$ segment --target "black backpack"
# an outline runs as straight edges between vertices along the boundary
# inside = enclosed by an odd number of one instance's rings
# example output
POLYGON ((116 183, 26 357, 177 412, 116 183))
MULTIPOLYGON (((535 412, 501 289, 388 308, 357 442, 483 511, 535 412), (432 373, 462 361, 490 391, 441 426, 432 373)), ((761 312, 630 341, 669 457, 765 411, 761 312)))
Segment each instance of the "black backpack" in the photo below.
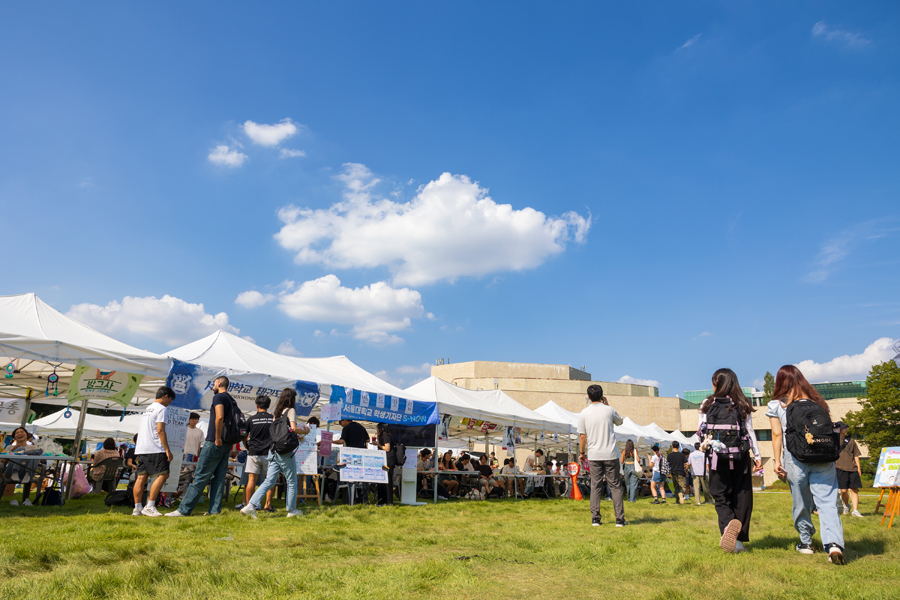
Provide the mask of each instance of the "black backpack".
POLYGON ((285 414, 274 419, 269 428, 272 443, 271 447, 273 451, 279 454, 285 454, 294 451, 299 445, 299 440, 297 436, 290 428, 290 422, 285 414))
MULTIPOLYGON (((248 430, 245 418, 233 398, 229 394, 225 393, 231 403, 231 409, 225 416, 223 427, 223 443, 226 445, 232 445, 237 443, 244 439, 248 430)), ((211 415, 215 418, 215 412, 211 415)))
POLYGON ((108 494, 104 501, 107 506, 134 506, 133 493, 128 490, 118 490, 108 494))
POLYGON ((406 460, 406 445, 402 442, 398 442, 393 445, 392 451, 394 452, 395 460, 395 464, 397 467, 401 467, 405 464, 406 460))
POLYGON ((841 452, 839 430, 835 430, 834 425, 829 414, 822 406, 812 401, 794 401, 786 407, 786 417, 785 446, 794 458, 803 463, 824 463, 833 462, 837 460, 841 452))
POLYGON ((713 452, 711 468, 717 470, 718 460, 728 460, 731 469, 735 460, 739 460, 749 449, 748 435, 741 421, 740 412, 731 399, 727 398, 714 398, 707 410, 707 416, 705 426, 701 426, 701 431, 704 435, 710 435, 712 439, 721 442, 727 449, 723 452, 713 452))

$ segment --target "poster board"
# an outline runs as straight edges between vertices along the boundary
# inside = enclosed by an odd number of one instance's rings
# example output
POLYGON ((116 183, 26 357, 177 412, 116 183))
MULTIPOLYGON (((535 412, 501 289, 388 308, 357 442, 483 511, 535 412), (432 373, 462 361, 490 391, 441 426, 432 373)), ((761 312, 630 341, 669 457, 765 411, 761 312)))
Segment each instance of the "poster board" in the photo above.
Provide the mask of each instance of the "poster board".
POLYGON ((165 431, 169 448, 173 455, 173 459, 170 465, 169 476, 161 491, 171 493, 177 492, 180 474, 182 466, 190 410, 169 405, 166 410, 166 424, 165 431))
POLYGON ((143 375, 113 370, 107 372, 97 368, 78 365, 73 371, 69 389, 67 395, 69 402, 73 404, 80 402, 86 399, 93 399, 113 401, 124 407, 129 405, 143 379, 143 375))
POLYGON ((347 464, 340 471, 340 481, 347 482, 388 483, 387 473, 382 467, 386 465, 386 455, 384 450, 340 447, 340 462, 347 464))
POLYGON ((300 444, 294 455, 297 473, 301 475, 313 475, 317 474, 317 463, 318 453, 316 445, 316 427, 311 425, 310 432, 300 440, 300 444))
POLYGON ((319 456, 326 457, 330 456, 332 451, 333 439, 334 433, 330 431, 321 431, 321 441, 319 445, 319 456))
POLYGON ((875 479, 873 487, 891 487, 900 486, 900 447, 887 447, 882 449, 879 459, 875 474, 875 479))

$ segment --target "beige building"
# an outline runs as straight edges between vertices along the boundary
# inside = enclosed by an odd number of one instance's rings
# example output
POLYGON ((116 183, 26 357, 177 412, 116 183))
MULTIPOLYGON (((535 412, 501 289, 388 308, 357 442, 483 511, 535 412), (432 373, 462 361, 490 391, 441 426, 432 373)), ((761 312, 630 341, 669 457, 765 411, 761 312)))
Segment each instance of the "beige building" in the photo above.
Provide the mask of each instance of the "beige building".
MULTIPOLYGON (((614 382, 592 381, 590 373, 565 365, 556 365, 486 361, 471 361, 433 366, 430 371, 433 376, 469 390, 501 390, 528 408, 535 409, 551 401, 570 411, 579 412, 588 404, 586 393, 588 385, 600 384, 610 404, 620 415, 629 417, 639 425, 647 425, 653 422, 669 432, 678 430, 689 436, 696 432, 699 424, 698 406, 677 397, 660 397, 656 387, 614 382)), ((759 440, 765 474, 762 483, 768 485, 777 480, 772 467, 771 423, 765 415, 766 409, 762 405, 753 415, 753 424, 759 440)), ((860 409, 857 398, 837 398, 828 400, 833 419, 840 420, 850 411, 860 409)), ((867 456, 867 449, 861 444, 862 452, 867 456)))

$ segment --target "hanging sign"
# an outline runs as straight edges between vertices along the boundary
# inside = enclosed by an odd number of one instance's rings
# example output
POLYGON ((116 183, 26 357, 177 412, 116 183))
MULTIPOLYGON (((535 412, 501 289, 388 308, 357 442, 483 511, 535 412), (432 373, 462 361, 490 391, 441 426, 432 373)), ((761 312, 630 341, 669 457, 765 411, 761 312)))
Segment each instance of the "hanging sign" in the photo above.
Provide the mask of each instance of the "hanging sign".
POLYGON ((438 431, 438 441, 448 441, 450 436, 450 426, 452 418, 452 415, 448 414, 440 414, 440 421, 438 431))
POLYGON ((106 371, 92 367, 78 365, 74 369, 67 396, 70 404, 87 399, 112 401, 122 406, 127 407, 137 391, 144 375, 129 373, 125 371, 106 371))
POLYGON ((322 405, 321 410, 321 420, 325 422, 332 422, 339 421, 341 418, 342 407, 340 402, 336 403, 330 403, 322 405))
POLYGON ((0 423, 18 424, 22 422, 25 412, 26 401, 22 399, 10 398, 0 398, 0 423))
POLYGON ((184 448, 186 440, 190 410, 171 406, 166 407, 166 420, 165 429, 168 446, 173 455, 169 468, 171 474, 177 474, 169 477, 161 490, 168 493, 176 493, 178 488, 179 480, 183 459, 184 448))
POLYGON ((248 409, 255 406, 255 398, 261 395, 276 399, 284 388, 291 388, 297 391, 298 397, 295 406, 297 416, 308 416, 320 398, 319 385, 310 381, 295 380, 250 373, 236 373, 228 369, 221 369, 175 360, 165 383, 176 392, 176 398, 172 405, 193 410, 209 410, 214 395, 212 389, 215 379, 220 376, 227 376, 230 382, 228 391, 242 409, 248 409))
POLYGON ((436 403, 420 401, 399 397, 389 396, 384 396, 382 409, 378 407, 377 394, 333 385, 331 385, 331 402, 340 404, 341 410, 340 419, 360 420, 405 425, 423 425, 436 424, 439 420, 436 403))

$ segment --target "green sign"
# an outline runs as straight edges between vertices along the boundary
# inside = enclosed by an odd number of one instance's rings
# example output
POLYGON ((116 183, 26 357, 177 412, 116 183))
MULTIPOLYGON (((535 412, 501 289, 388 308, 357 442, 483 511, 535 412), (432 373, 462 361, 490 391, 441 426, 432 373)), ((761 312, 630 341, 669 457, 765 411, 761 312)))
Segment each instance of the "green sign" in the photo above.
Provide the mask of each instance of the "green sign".
POLYGON ((113 401, 126 408, 137 391, 144 376, 123 371, 105 371, 92 367, 78 366, 74 369, 68 393, 69 404, 87 399, 113 401))

